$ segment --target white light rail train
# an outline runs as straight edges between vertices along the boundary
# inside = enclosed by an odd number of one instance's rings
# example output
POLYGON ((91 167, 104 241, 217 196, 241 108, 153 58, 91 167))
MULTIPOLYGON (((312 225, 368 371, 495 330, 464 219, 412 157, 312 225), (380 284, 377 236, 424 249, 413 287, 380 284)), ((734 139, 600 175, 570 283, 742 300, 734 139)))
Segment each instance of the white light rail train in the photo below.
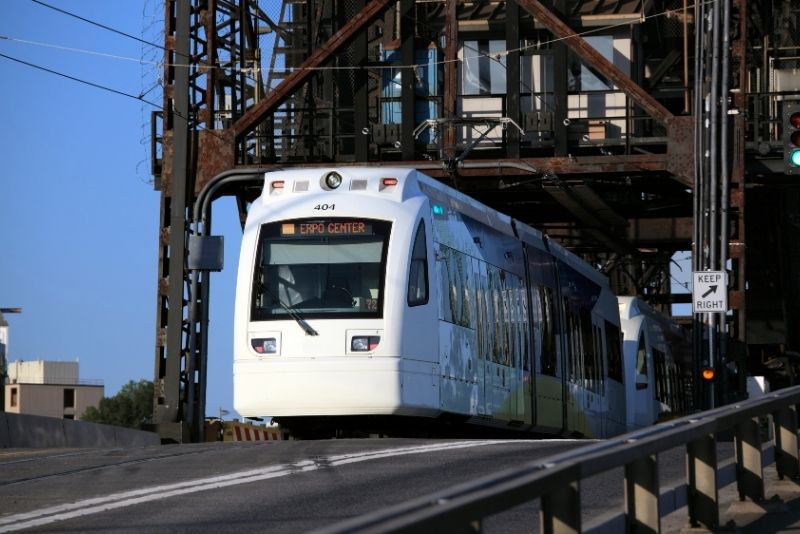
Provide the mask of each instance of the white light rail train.
POLYGON ((401 434, 469 429, 594 437, 612 436, 645 425, 686 408, 679 355, 672 353, 681 332, 642 302, 631 298, 617 300, 604 275, 540 232, 490 208, 417 171, 405 168, 365 167, 266 172, 262 196, 251 206, 244 231, 237 280, 234 333, 234 406, 245 417, 269 416, 297 436, 343 435, 356 431, 401 434))

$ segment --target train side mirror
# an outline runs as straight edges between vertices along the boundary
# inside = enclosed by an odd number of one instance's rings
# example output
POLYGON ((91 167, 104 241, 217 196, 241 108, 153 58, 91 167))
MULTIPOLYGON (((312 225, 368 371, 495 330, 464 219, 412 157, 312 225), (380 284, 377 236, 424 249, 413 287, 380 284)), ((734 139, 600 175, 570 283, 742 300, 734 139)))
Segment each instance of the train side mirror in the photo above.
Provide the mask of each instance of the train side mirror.
POLYGON ((637 373, 635 381, 637 391, 638 390, 642 390, 647 389, 648 385, 649 385, 647 375, 641 373, 637 373))
POLYGON ((218 272, 222 270, 224 262, 223 257, 224 249, 223 240, 223 236, 208 236, 190 235, 188 246, 189 250, 187 262, 189 270, 213 271, 218 272))

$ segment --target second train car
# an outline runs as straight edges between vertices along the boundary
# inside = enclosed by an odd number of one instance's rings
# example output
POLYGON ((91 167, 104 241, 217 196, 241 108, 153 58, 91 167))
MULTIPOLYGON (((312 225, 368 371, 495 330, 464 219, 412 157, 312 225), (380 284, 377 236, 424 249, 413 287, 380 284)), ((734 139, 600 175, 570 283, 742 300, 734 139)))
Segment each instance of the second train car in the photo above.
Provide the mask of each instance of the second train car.
POLYGON ((462 425, 545 434, 609 437, 629 430, 620 316, 617 299, 603 274, 535 229, 510 218, 413 169, 377 167, 282 170, 265 174, 263 194, 251 207, 244 230, 237 282, 234 333, 234 406, 242 416, 269 416, 294 433, 318 434, 346 428, 390 433, 400 429, 462 425))

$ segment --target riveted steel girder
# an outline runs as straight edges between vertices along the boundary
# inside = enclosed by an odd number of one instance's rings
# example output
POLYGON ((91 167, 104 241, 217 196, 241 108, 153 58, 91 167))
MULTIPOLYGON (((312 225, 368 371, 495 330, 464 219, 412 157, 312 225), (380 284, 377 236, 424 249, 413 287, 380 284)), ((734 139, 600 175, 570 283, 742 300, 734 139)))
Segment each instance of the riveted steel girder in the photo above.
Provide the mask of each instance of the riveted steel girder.
POLYGON ((340 30, 324 43, 305 61, 293 72, 280 83, 277 88, 263 100, 252 107, 234 123, 233 127, 238 141, 250 131, 288 97, 295 90, 313 74, 315 68, 321 66, 338 50, 349 42, 363 28, 381 14, 391 0, 372 0, 355 16, 343 26, 340 30))

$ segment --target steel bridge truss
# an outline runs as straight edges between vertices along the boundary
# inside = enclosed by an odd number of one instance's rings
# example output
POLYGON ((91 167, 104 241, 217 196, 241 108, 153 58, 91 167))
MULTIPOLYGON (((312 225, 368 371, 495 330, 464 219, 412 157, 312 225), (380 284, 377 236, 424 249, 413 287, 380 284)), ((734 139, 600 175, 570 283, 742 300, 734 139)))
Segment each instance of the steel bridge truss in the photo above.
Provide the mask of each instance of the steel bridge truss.
MULTIPOLYGON (((715 16, 679 0, 661 2, 574 0, 539 1, 289 0, 166 0, 165 100, 157 181, 162 196, 156 346, 156 421, 163 438, 176 441, 199 440, 204 413, 209 269, 190 261, 188 249, 191 237, 210 234, 210 218, 193 208, 203 189, 224 172, 297 166, 409 164, 522 221, 537 226, 605 270, 618 292, 641 295, 660 307, 688 299, 669 293, 669 263, 674 252, 696 248, 705 268, 732 260, 730 293, 733 315, 708 327, 717 335, 745 343, 744 250, 745 115, 749 73, 745 46, 752 17, 745 0, 726 0, 726 20, 731 24, 728 87, 731 115, 715 115, 715 133, 704 131, 703 97, 727 99, 720 72, 712 81, 713 50, 723 37, 697 22, 715 16), (719 141, 728 132, 727 178, 718 179, 720 160, 713 164, 695 156, 719 141), (696 215, 711 213, 711 202, 717 202, 714 226, 695 226, 696 215), (714 230, 732 228, 709 255, 714 230)), ((259 194, 257 183, 246 181, 215 189, 215 195, 235 195, 243 221, 248 203, 259 194)))

